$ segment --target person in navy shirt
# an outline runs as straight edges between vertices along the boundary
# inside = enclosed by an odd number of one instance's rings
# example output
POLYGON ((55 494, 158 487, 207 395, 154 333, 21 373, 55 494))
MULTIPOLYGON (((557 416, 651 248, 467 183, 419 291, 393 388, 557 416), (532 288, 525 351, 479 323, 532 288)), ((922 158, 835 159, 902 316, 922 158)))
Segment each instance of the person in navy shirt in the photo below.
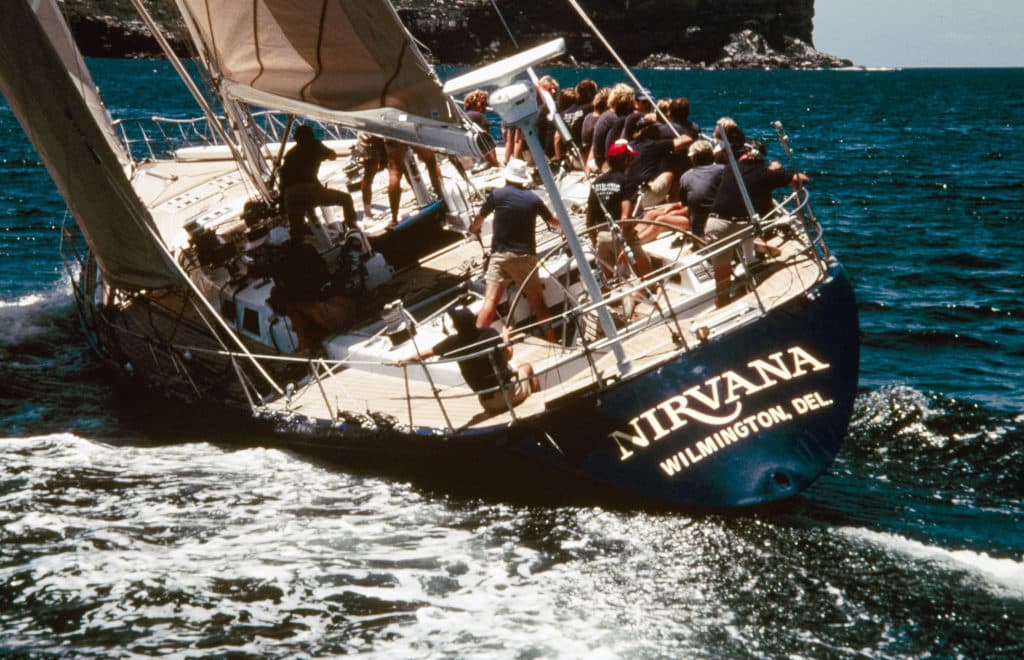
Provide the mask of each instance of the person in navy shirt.
MULTIPOLYGON (((540 278, 535 271, 538 262, 536 252, 535 219, 539 218, 554 226, 558 226, 558 220, 539 197, 527 188, 531 181, 525 161, 513 158, 502 172, 507 185, 496 189, 489 194, 468 230, 477 235, 485 217, 494 212, 491 252, 485 277, 486 285, 484 302, 477 316, 477 326, 483 328, 491 325, 497 306, 506 287, 512 282, 521 289, 537 321, 542 322, 551 316, 544 300, 540 278)), ((545 328, 545 337, 552 342, 556 341, 554 329, 548 324, 545 328)))
POLYGON ((285 154, 279 175, 280 190, 293 237, 300 237, 306 231, 305 222, 307 216, 311 217, 315 206, 337 205, 342 207, 346 224, 355 227, 356 219, 355 210, 351 196, 346 192, 326 187, 318 180, 318 173, 321 163, 326 160, 334 160, 337 156, 336 152, 326 146, 316 138, 311 126, 301 125, 294 130, 295 145, 285 154))
MULTIPOLYGON (((774 189, 786 186, 798 188, 808 182, 807 174, 784 169, 778 161, 767 162, 753 154, 740 127, 730 118, 726 117, 719 120, 714 135, 718 140, 727 140, 736 159, 740 177, 756 214, 761 217, 775 208, 771 193, 774 189)), ((742 230, 751 220, 735 174, 728 165, 723 171, 705 228, 705 236, 712 240, 722 239, 742 230)), ((712 259, 716 283, 716 306, 721 307, 731 302, 729 291, 731 284, 731 254, 723 253, 712 259)), ((755 251, 778 256, 779 250, 759 238, 754 241, 755 251)))
POLYGON ((511 344, 494 329, 489 327, 479 328, 475 327, 475 317, 469 309, 464 307, 454 307, 447 312, 455 333, 435 345, 408 358, 398 360, 394 363, 399 366, 412 362, 418 362, 437 356, 446 359, 456 359, 461 373, 467 384, 476 393, 483 408, 491 413, 500 413, 522 402, 533 392, 541 391, 540 384, 530 363, 525 362, 518 366, 510 362, 513 353, 511 344))

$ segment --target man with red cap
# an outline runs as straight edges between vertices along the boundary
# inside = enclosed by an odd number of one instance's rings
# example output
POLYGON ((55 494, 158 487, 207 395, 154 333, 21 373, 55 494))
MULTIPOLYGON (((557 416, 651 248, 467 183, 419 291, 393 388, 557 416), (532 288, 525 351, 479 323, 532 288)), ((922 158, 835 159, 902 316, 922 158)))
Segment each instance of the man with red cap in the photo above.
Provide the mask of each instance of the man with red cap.
MULTIPOLYGON (((587 226, 592 227, 631 218, 637 189, 628 176, 627 170, 636 151, 624 140, 618 140, 609 146, 605 159, 610 169, 598 177, 592 182, 586 215, 587 226)), ((599 261, 606 275, 611 275, 622 251, 621 240, 617 241, 611 227, 607 226, 589 233, 597 249, 599 261)), ((621 224, 622 237, 631 249, 638 274, 642 276, 651 271, 650 263, 639 242, 634 223, 621 224)))

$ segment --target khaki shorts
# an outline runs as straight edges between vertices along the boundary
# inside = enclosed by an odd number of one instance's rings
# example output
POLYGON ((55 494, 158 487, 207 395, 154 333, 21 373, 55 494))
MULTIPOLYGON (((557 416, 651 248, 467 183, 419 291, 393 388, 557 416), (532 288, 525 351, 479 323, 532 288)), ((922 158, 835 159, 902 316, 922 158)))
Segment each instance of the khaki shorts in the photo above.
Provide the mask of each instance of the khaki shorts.
MULTIPOLYGON (((621 240, 614 241, 612 231, 600 231, 597 236, 596 249, 599 262, 611 272, 615 272, 619 257, 624 247, 621 240)), ((623 232, 626 244, 628 244, 634 256, 640 253, 643 249, 636 232, 632 227, 623 232)))
POLYGON ((725 237, 741 230, 750 224, 745 222, 729 220, 713 215, 709 215, 705 227, 705 237, 713 240, 725 237))
POLYGON ((506 391, 513 406, 517 405, 529 397, 531 392, 529 380, 518 380, 508 384, 506 390, 499 389, 489 394, 482 394, 478 396, 481 405, 487 412, 494 413, 500 413, 506 411, 508 407, 505 397, 506 391))
POLYGON ((536 255, 526 255, 508 252, 499 252, 490 254, 485 280, 489 284, 496 284, 504 287, 511 283, 515 283, 517 287, 528 288, 541 287, 540 279, 534 269, 538 261, 536 255))
POLYGON ((665 172, 660 174, 654 179, 650 181, 642 191, 640 202, 643 209, 648 209, 667 202, 672 182, 672 177, 671 173, 665 172))
MULTIPOLYGON (((709 215, 705 228, 704 237, 709 241, 714 241, 725 238, 742 230, 749 226, 750 222, 725 219, 714 215, 709 215)), ((720 265, 728 264, 732 258, 732 254, 724 253, 716 256, 712 259, 713 263, 720 265)), ((740 247, 747 259, 752 258, 752 244, 749 240, 740 247)))

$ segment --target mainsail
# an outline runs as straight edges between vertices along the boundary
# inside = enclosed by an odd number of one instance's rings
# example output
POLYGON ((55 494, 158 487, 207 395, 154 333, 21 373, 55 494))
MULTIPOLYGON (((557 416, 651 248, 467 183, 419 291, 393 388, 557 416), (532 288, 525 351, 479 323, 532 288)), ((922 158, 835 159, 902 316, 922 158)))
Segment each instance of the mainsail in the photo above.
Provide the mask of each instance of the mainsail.
POLYGON ((488 151, 491 145, 477 145, 475 133, 466 129, 453 102, 443 93, 440 83, 389 2, 371 0, 177 0, 187 23, 202 47, 223 93, 241 101, 294 113, 450 151, 475 153, 488 151))
POLYGON ((107 282, 114 286, 131 289, 157 289, 181 283, 181 275, 158 241, 151 216, 133 190, 125 174, 127 156, 114 135, 109 119, 53 0, 19 0, 4 3, 4 14, 0 24, 0 89, 42 159, 85 237, 107 282))

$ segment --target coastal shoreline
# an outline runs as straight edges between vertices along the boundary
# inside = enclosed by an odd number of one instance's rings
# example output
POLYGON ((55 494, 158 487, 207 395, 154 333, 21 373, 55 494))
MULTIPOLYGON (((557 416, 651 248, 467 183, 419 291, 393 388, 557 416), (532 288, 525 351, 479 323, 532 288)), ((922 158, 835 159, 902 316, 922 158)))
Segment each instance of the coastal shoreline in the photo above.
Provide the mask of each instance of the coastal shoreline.
MULTIPOLYGON (((638 68, 665 69, 821 69, 854 67, 853 61, 817 51, 813 45, 813 0, 806 0, 788 12, 772 12, 767 20, 757 1, 738 3, 736 10, 707 15, 696 12, 689 23, 666 29, 637 30, 633 35, 625 35, 615 27, 625 23, 636 25, 656 25, 675 10, 669 1, 632 9, 628 15, 620 3, 592 3, 595 22, 608 36, 627 63, 638 68)), ((405 0, 394 4, 427 56, 437 65, 477 65, 497 60, 516 49, 489 2, 470 0, 440 4, 431 0, 405 0)), ((68 0, 63 4, 74 36, 84 56, 140 59, 164 56, 149 30, 134 15, 127 0, 68 0)), ((543 3, 523 2, 506 17, 514 34, 530 34, 532 42, 519 44, 524 48, 560 35, 566 39, 570 56, 560 63, 569 66, 601 67, 615 65, 603 47, 565 7, 557 10, 543 3)), ((181 30, 169 16, 158 14, 154 17, 178 55, 189 56, 181 30)))

